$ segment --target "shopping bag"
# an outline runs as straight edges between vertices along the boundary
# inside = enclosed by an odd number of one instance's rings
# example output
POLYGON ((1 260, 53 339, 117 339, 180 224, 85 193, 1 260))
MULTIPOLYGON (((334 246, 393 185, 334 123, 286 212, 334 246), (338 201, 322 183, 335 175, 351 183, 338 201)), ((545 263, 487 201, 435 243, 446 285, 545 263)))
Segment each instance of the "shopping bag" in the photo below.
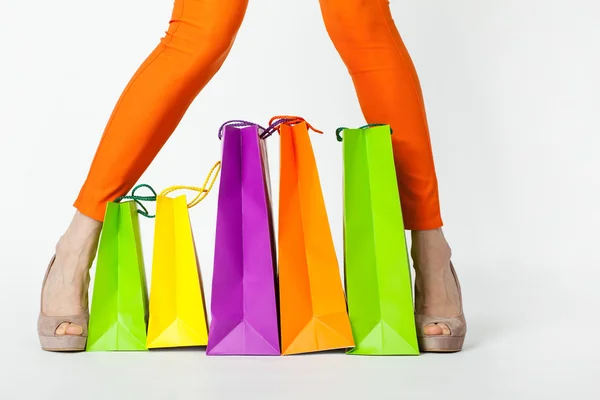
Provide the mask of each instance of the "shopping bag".
POLYGON ((253 123, 242 121, 230 121, 221 127, 219 134, 223 141, 222 166, 219 189, 214 264, 211 299, 211 319, 207 351, 207 355, 280 355, 275 280, 275 252, 270 203, 269 171, 265 143, 258 137, 265 130, 253 123))
POLYGON ((343 141, 344 229, 345 275, 349 315, 356 346, 348 353, 353 354, 388 355, 419 355, 412 300, 412 288, 409 261, 392 149, 391 132, 389 125, 368 125, 358 129, 339 128, 337 132, 338 140, 343 141))
POLYGON ((140 236, 138 213, 151 218, 141 201, 153 201, 157 198, 154 191, 149 185, 139 185, 134 188, 131 196, 123 196, 115 201, 107 203, 104 220, 99 243, 89 323, 89 330, 86 351, 145 351, 148 311, 147 285, 140 236), (144 186, 152 191, 153 196, 137 196, 137 191, 144 186), (137 204, 141 209, 137 210, 137 204))
POLYGON ((354 343, 348 315, 338 260, 336 254, 314 154, 308 130, 314 128, 300 117, 274 117, 271 123, 279 121, 278 129, 280 134, 280 187, 279 198, 278 253, 281 340, 282 354, 286 355, 354 347, 354 343))
POLYGON ((212 169, 202 187, 184 186, 173 186, 162 191, 157 198, 157 204, 149 304, 150 310, 147 343, 148 348, 160 348, 198 346, 206 346, 208 337, 207 318, 200 269, 188 210, 201 202, 208 194, 216 181, 220 168, 220 161, 212 169), (184 194, 173 198, 167 195, 178 190, 189 190, 198 192, 197 196, 188 204, 184 194))

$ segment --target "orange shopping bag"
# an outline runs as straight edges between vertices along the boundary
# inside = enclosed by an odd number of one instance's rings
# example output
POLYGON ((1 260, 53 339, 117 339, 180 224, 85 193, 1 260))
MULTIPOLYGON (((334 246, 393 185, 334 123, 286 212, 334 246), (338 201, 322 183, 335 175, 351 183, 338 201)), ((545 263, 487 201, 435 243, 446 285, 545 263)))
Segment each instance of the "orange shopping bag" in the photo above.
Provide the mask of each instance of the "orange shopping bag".
POLYGON ((300 117, 274 117, 271 121, 280 133, 281 145, 278 242, 279 246, 279 275, 281 342, 283 355, 294 354, 355 347, 348 315, 338 261, 334 246, 314 155, 308 132, 309 128, 321 134, 300 117))

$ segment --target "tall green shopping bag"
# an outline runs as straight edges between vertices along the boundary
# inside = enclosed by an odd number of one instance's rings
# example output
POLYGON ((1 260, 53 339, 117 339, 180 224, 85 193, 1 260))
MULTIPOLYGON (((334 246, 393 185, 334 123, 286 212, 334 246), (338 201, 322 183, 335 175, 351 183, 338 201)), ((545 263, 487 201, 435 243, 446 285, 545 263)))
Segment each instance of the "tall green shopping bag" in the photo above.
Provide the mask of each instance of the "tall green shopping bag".
POLYGON ((391 130, 389 125, 366 125, 358 129, 338 128, 337 139, 343 141, 344 179, 344 245, 346 290, 350 321, 356 345, 347 354, 372 355, 419 355, 416 333, 412 297, 412 286, 408 254, 392 149, 391 130))
POLYGON ((99 245, 89 324, 89 330, 86 351, 147 351, 146 344, 148 313, 148 299, 146 278, 140 238, 138 214, 151 218, 141 201, 156 201, 156 192, 149 185, 138 185, 133 190, 131 196, 123 196, 115 201, 107 204, 99 245), (151 190, 152 196, 138 196, 135 192, 144 187, 151 190))

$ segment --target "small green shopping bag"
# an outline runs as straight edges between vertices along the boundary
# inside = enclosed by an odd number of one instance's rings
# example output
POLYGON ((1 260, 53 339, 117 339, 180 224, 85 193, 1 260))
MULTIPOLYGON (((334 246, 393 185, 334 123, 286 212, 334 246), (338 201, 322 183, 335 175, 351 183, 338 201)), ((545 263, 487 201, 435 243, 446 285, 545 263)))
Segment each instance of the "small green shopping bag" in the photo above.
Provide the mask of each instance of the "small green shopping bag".
POLYGON ((141 201, 156 201, 156 193, 149 185, 138 185, 133 190, 131 196, 123 196, 115 201, 107 204, 98 252, 86 351, 147 351, 146 344, 148 313, 148 299, 146 278, 140 238, 138 213, 151 218, 141 201), (153 196, 137 196, 136 191, 143 187, 149 188, 152 192, 153 196))
POLYGON ((344 179, 344 244, 346 289, 349 315, 356 346, 347 354, 374 355, 419 355, 416 333, 412 297, 412 286, 406 241, 392 149, 391 130, 388 125, 368 125, 357 129, 338 128, 337 133, 338 140, 343 141, 344 179))

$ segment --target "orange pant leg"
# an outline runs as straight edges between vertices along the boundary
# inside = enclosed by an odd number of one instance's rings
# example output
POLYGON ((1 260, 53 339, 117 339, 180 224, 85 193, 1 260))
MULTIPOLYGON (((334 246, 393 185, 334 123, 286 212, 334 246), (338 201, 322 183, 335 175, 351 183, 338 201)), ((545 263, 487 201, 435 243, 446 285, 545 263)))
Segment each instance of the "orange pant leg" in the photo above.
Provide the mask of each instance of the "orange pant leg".
POLYGON ((435 229, 442 226, 438 196, 437 182, 424 104, 418 77, 411 59, 393 21, 388 0, 320 0, 321 9, 329 36, 351 74, 362 110, 367 122, 390 124, 394 132, 392 136, 398 182, 406 229, 415 230, 435 229))
POLYGON ((171 21, 167 32, 158 45, 136 72, 124 90, 113 111, 104 132, 85 182, 74 205, 82 213, 99 221, 103 220, 106 203, 128 192, 147 168, 177 126, 193 100, 220 68, 232 46, 246 11, 248 0, 175 0, 171 21))

